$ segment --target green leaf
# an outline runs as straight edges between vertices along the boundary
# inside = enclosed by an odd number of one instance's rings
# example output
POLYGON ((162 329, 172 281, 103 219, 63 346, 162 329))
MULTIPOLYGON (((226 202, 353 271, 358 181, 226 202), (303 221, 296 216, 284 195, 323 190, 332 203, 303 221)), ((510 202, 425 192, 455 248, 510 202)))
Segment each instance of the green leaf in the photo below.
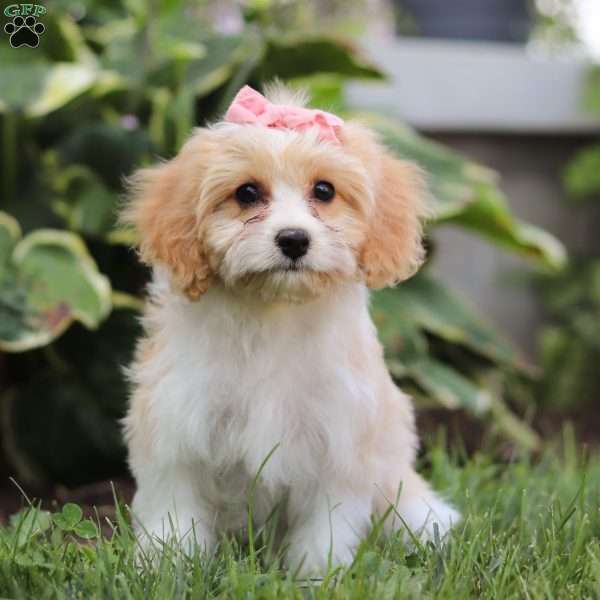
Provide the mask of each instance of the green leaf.
POLYGON ((38 550, 33 552, 30 554, 24 554, 20 553, 15 556, 15 563, 22 567, 29 568, 36 568, 49 569, 53 568, 52 563, 47 560, 42 552, 38 550))
POLYGON ((226 111, 231 102, 241 87, 248 82, 254 72, 265 56, 266 50, 266 46, 263 37, 258 35, 244 35, 244 41, 239 50, 243 50, 243 55, 235 67, 229 80, 225 87, 220 99, 218 112, 222 114, 226 111))
POLYGON ((25 367, 26 379, 11 393, 4 394, 0 403, 0 420, 10 417, 12 426, 10 439, 3 440, 5 447, 10 442, 11 463, 21 469, 16 473, 19 481, 30 481, 40 477, 72 487, 110 478, 123 471, 126 455, 120 423, 127 406, 128 386, 122 374, 122 366, 132 362, 136 341, 142 333, 138 315, 130 310, 113 310, 97 331, 91 331, 82 327, 72 327, 43 353, 54 361, 40 361, 37 353, 30 358, 37 367, 27 374, 28 356, 16 359, 25 367))
POLYGON ((102 70, 97 66, 96 61, 88 56, 88 59, 77 62, 48 62, 44 59, 27 62, 11 61, 0 61, 0 113, 11 111, 22 112, 26 117, 36 119, 45 117, 86 94, 101 94, 122 87, 123 83, 116 73, 106 70, 102 70))
POLYGON ((504 198, 497 189, 489 186, 481 188, 478 201, 465 206, 464 210, 449 218, 445 221, 460 225, 485 238, 497 245, 519 254, 536 262, 541 262, 545 266, 555 271, 559 270, 565 266, 567 261, 566 251, 562 243, 554 236, 542 229, 533 225, 518 221, 513 217, 504 198))
POLYGON ((428 353, 428 344, 426 338, 421 329, 420 323, 410 314, 409 306, 404 302, 402 297, 397 290, 386 289, 375 292, 371 295, 371 314, 378 331, 379 337, 384 347, 386 358, 398 358, 404 362, 408 362, 419 359, 428 353))
POLYGON ((517 447, 529 452, 539 450, 541 445, 541 440, 538 434, 526 423, 520 419, 512 412, 509 409, 503 401, 495 395, 491 395, 492 403, 490 409, 490 420, 493 426, 507 438, 513 441, 517 447))
MULTIPOLYGON (((393 345, 394 336, 401 337, 407 332, 411 333, 409 339, 415 339, 414 327, 418 327, 447 341, 461 345, 493 362, 497 362, 509 367, 520 369, 526 368, 526 364, 515 348, 486 323, 453 292, 441 283, 422 271, 414 277, 395 288, 377 291, 372 296, 373 313, 376 324, 382 323, 379 313, 385 314, 388 322, 380 331, 384 345, 393 352, 397 348, 393 345)), ((425 346, 420 341, 421 355, 425 346)), ((412 346, 416 342, 407 342, 412 346)))
POLYGON ((600 113, 600 66, 597 65, 590 68, 588 74, 584 94, 583 107, 588 111, 596 114, 600 113))
POLYGON ((582 200, 589 199, 593 196, 600 200, 600 144, 596 144, 587 147, 578 152, 568 165, 564 173, 563 179, 565 188, 570 197, 576 200, 582 200))
POLYGON ((30 117, 42 117, 64 106, 78 96, 92 88, 97 75, 95 69, 83 65, 66 63, 62 64, 58 63, 53 65, 41 82, 41 90, 30 100, 25 109, 25 114, 30 117))
POLYGON ((512 215, 506 200, 496 185, 497 175, 492 171, 469 161, 457 153, 435 142, 425 139, 412 130, 391 119, 371 113, 354 113, 358 117, 379 132, 384 142, 402 158, 413 160, 425 169, 432 196, 435 222, 451 222, 462 226, 500 246, 515 252, 553 269, 560 269, 566 262, 565 250, 561 243, 550 234, 532 225, 518 221, 512 215))
POLYGON ((34 507, 30 507, 10 517, 10 523, 13 528, 18 534, 16 540, 19 547, 24 546, 31 539, 36 536, 45 532, 50 528, 52 519, 50 513, 34 507))
POLYGON ((88 168, 78 165, 73 165, 59 170, 54 183, 57 197, 52 203, 53 211, 64 220, 67 227, 71 230, 88 236, 101 238, 107 236, 112 230, 116 217, 117 194, 107 188, 103 182, 88 168))
POLYGON ((112 300, 112 305, 114 309, 129 310, 137 312, 141 312, 143 310, 145 303, 143 299, 124 292, 113 291, 111 296, 112 300))
MULTIPOLYGON (((511 368, 523 369, 526 365, 515 349, 472 311, 451 291, 425 273, 421 273, 396 288, 377 291, 371 296, 371 312, 385 350, 386 360, 391 373, 395 378, 413 383, 430 399, 450 409, 463 409, 479 416, 492 409, 496 400, 487 386, 476 382, 452 365, 437 359, 429 346, 425 332, 434 338, 441 338, 447 342, 460 345, 491 361, 495 365, 499 364, 511 368)), ((505 423, 516 417, 505 411, 503 416, 505 423)), ((530 429, 523 425, 519 444, 530 429)))
POLYGON ((97 177, 101 178, 102 183, 114 190, 121 190, 123 177, 127 176, 148 157, 152 155, 152 148, 148 135, 143 129, 125 130, 121 126, 105 123, 94 123, 80 126, 65 137, 55 153, 45 153, 43 160, 51 165, 56 173, 55 179, 62 180, 60 186, 64 189, 71 179, 97 177), (87 167, 93 173, 81 171, 83 166, 87 167))
POLYGON ((105 241, 110 244, 115 245, 120 245, 130 247, 134 246, 139 243, 139 235, 133 228, 127 227, 116 227, 107 234, 105 241))
POLYGON ((78 237, 70 233, 50 229, 34 231, 27 236, 16 245, 13 256, 21 278, 29 283, 29 298, 33 307, 42 310, 59 302, 68 302, 70 314, 89 328, 95 328, 106 317, 110 310, 110 284, 107 278, 100 274, 83 241, 78 237))
MULTIPOLYGON (((14 245, 11 256, 3 259, 8 267, 1 272, 0 287, 0 351, 19 352, 47 344, 62 333, 76 319, 89 328, 95 328, 104 320, 111 310, 111 287, 107 278, 100 274, 83 241, 74 234, 55 230, 38 230, 29 234, 14 245)), ((10 231, 10 221, 4 213, 0 213, 0 231, 10 231)))
POLYGON ((343 78, 337 75, 321 73, 315 75, 291 79, 287 81, 287 85, 307 91, 310 97, 310 105, 316 108, 325 109, 331 112, 338 113, 342 112, 346 107, 344 95, 344 86, 343 78))
POLYGON ((543 329, 539 338, 539 352, 545 376, 538 385, 538 395, 544 406, 559 412, 571 412, 575 409, 587 410, 592 407, 600 391, 600 380, 598 376, 598 365, 600 361, 600 260, 588 258, 581 260, 575 260, 557 276, 540 276, 536 282, 538 291, 551 324, 543 329))
POLYGON ((566 412, 569 408, 578 405, 585 405, 587 398, 586 389, 588 382, 587 372, 593 373, 596 379, 596 368, 589 364, 597 358, 581 339, 577 338, 569 328, 547 327, 542 330, 539 343, 540 347, 542 364, 546 376, 542 384, 542 399, 544 407, 566 412))
MULTIPOLYGON (((480 415, 486 412, 491 407, 491 396, 488 390, 477 385, 453 368, 430 357, 425 357, 405 364, 401 376, 411 378, 431 397, 445 407, 454 410, 461 408, 469 411, 476 415, 480 415)), ((395 375, 393 368, 391 373, 395 375)))
POLYGON ((99 534, 98 529, 96 525, 92 520, 86 519, 78 524, 75 528, 75 533, 80 537, 88 540, 97 538, 99 534))
MULTIPOLYGON (((32 374, 32 381, 20 386, 13 398, 0 407, 4 417, 9 410, 13 420, 12 445, 9 449, 12 461, 19 470, 19 479, 37 482, 52 481, 71 486, 79 485, 109 478, 122 471, 126 455, 118 422, 126 406, 126 394, 122 384, 110 385, 83 375, 46 368, 41 374, 32 374), (53 452, 46 451, 50 446, 53 452)), ((96 364, 89 367, 108 374, 108 379, 112 384, 120 372, 113 360, 109 366, 96 364)), ((79 354, 86 354, 85 350, 90 346, 94 346, 95 341, 87 336, 89 346, 79 346, 79 354)), ((86 363, 83 356, 78 363, 86 363)))
POLYGON ((421 136, 412 129, 396 120, 371 112, 354 111, 349 114, 373 128, 379 133, 383 142, 401 158, 412 160, 419 164, 426 172, 437 220, 448 218, 463 211, 466 205, 476 201, 477 197, 476 187, 484 184, 494 185, 498 179, 495 172, 465 159, 458 153, 438 143, 421 136))
POLYGON ((72 503, 68 503, 64 505, 61 513, 58 513, 53 516, 53 523, 63 531, 73 531, 80 522, 83 515, 82 509, 76 504, 72 503))
POLYGON ((16 219, 4 212, 0 212, 0 280, 1 280, 7 268, 8 268, 13 249, 15 245, 21 236, 21 229, 16 219))
POLYGON ((310 36, 299 34, 273 36, 269 38, 264 59, 255 74, 254 78, 263 81, 270 81, 276 78, 286 79, 324 73, 336 74, 350 78, 366 78, 379 79, 383 78, 382 72, 361 55, 357 48, 345 41, 338 40, 330 36, 310 36))
POLYGON ((43 42, 38 49, 43 51, 45 56, 53 62, 64 62, 94 65, 97 61, 95 56, 86 43, 81 29, 72 17, 65 11, 55 9, 44 16, 44 22, 46 29, 43 36, 43 42))
POLYGON ((7 63, 4 62, 0 64, 0 80, 2 84, 0 87, 0 113, 12 110, 21 110, 36 98, 39 93, 44 79, 47 75, 50 68, 47 64, 41 63, 28 64, 24 65, 7 63))
POLYGON ((212 36, 203 41, 206 48, 206 55, 202 59, 193 61, 186 66, 184 78, 185 84, 193 93, 200 97, 207 95, 226 83, 232 75, 235 65, 244 59, 243 36, 212 36))

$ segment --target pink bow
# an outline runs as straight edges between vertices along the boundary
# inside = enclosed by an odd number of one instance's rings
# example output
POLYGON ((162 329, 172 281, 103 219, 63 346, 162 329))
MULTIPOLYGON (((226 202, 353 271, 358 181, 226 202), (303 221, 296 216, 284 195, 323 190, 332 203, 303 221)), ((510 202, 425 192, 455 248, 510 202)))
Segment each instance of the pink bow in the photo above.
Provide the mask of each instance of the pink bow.
POLYGON ((224 119, 229 122, 241 124, 256 124, 272 128, 291 129, 299 131, 304 131, 313 127, 318 127, 320 131, 319 135, 320 139, 340 143, 335 131, 343 125, 343 120, 333 114, 319 110, 290 105, 278 105, 270 103, 265 97, 251 87, 246 85, 239 91, 226 113, 224 119))

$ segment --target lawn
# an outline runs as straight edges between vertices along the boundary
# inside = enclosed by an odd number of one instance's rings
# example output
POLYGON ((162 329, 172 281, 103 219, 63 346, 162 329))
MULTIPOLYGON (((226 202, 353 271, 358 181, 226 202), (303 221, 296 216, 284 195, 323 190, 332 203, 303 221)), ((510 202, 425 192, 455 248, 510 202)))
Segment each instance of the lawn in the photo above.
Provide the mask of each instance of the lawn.
POLYGON ((308 583, 294 580, 293 575, 278 568, 268 546, 257 539, 253 545, 241 547, 236 541, 224 541, 214 557, 181 558, 173 548, 166 548, 160 563, 152 566, 134 562, 134 542, 123 508, 117 511, 112 537, 97 537, 97 525, 82 519, 78 508, 72 504, 50 518, 46 512, 21 513, 0 534, 0 598, 70 598, 164 599, 177 598, 446 598, 454 600, 465 598, 600 598, 600 455, 583 456, 567 432, 564 442, 547 449, 541 456, 501 464, 484 451, 466 459, 459 451, 448 453, 436 445, 423 460, 423 470, 462 509, 466 520, 446 540, 418 546, 405 545, 398 536, 384 541, 375 534, 362 545, 351 568, 330 573, 323 581, 308 583))

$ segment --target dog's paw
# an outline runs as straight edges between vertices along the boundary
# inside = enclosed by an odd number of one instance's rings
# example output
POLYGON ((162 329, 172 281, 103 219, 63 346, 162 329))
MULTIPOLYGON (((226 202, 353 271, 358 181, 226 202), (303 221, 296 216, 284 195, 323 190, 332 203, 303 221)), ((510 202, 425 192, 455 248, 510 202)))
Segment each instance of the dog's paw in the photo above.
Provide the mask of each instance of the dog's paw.
POLYGON ((192 558, 199 553, 211 552, 215 543, 214 535, 200 523, 191 518, 174 520, 170 517, 144 526, 138 521, 135 525, 138 553, 138 560, 148 560, 154 563, 164 555, 176 555, 181 554, 192 558))
POLYGON ((10 35, 10 43, 13 48, 17 48, 24 45, 35 49, 39 44, 39 37, 45 30, 45 26, 36 19, 33 15, 29 15, 25 19, 21 16, 17 16, 13 18, 12 22, 7 23, 4 28, 5 33, 10 35))
POLYGON ((295 540, 290 546, 287 552, 286 559, 286 563, 289 568, 300 577, 317 577, 324 576, 330 569, 342 566, 348 566, 352 563, 354 556, 354 550, 352 546, 337 545, 332 547, 328 536, 327 541, 316 539, 295 540))
POLYGON ((354 558, 354 552, 366 530, 365 524, 361 519, 353 522, 340 512, 335 510, 328 514, 315 516, 301 527, 293 531, 290 536, 286 559, 287 566, 302 577, 325 575, 330 569, 351 564, 354 558))
POLYGON ((452 527, 459 523, 461 519, 460 513, 449 504, 433 493, 425 497, 415 497, 402 506, 402 510, 401 515, 405 525, 410 529, 411 533, 423 541, 433 540, 437 534, 441 538, 445 537, 452 527))

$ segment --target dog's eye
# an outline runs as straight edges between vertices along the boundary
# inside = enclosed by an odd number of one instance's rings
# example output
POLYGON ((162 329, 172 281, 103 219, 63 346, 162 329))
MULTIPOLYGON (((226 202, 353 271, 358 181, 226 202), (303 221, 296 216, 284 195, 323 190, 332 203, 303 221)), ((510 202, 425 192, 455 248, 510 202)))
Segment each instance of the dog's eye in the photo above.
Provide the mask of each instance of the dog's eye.
POLYGON ((261 200, 262 196, 261 190, 257 185, 250 183, 245 183, 237 188, 235 195, 238 202, 242 205, 250 205, 255 203, 261 200))
POLYGON ((313 188, 313 193, 314 197, 323 202, 328 202, 332 200, 335 195, 335 190, 334 186, 330 182, 324 181, 318 181, 313 188))

